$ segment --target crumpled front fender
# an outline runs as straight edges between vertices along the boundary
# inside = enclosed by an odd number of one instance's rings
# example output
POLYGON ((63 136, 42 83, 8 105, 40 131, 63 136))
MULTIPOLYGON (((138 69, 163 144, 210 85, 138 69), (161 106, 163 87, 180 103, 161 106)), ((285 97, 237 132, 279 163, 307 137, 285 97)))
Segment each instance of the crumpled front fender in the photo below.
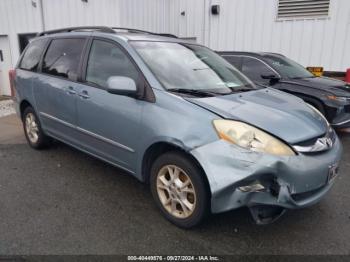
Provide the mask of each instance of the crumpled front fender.
POLYGON ((207 177, 212 195, 211 202, 211 209, 213 213, 217 213, 245 206, 265 205, 280 206, 286 208, 299 208, 308 206, 317 202, 328 192, 334 181, 328 181, 330 167, 340 162, 342 147, 338 138, 336 138, 336 142, 330 150, 316 154, 300 154, 293 156, 277 156, 251 151, 227 142, 223 140, 219 140, 197 148, 192 150, 191 153, 201 165, 207 177), (254 181, 260 181, 266 186, 264 192, 242 192, 239 187, 247 185, 254 181))

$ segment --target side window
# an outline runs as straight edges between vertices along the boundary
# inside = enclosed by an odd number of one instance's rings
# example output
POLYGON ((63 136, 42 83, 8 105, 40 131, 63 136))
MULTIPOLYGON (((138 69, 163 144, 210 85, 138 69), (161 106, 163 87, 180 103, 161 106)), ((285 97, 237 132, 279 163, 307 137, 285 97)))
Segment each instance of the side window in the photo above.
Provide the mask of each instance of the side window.
POLYGON ((86 39, 78 38, 70 39, 56 39, 51 42, 49 47, 45 55, 42 68, 42 72, 53 75, 71 79, 72 80, 77 80, 78 68, 85 41, 86 39))
POLYGON ((228 62, 239 70, 241 69, 242 57, 238 56, 234 56, 230 55, 231 56, 223 56, 228 62))
POLYGON ((274 71, 273 71, 263 63, 260 61, 256 59, 248 57, 244 57, 243 60, 242 66, 242 70, 243 74, 244 74, 253 81, 256 82, 263 83, 267 83, 270 81, 268 80, 264 79, 260 76, 265 75, 275 75, 274 71))
POLYGON ((30 43, 24 54, 20 64, 19 68, 32 71, 36 71, 39 65, 40 60, 41 56, 42 53, 46 43, 46 39, 42 39, 40 40, 36 40, 30 43))
POLYGON ((114 76, 123 76, 128 77, 132 79, 137 83, 139 78, 139 73, 133 64, 128 57, 119 47, 114 44, 105 41, 99 40, 94 40, 92 44, 87 65, 86 80, 88 82, 96 84, 102 87, 106 87, 106 84, 109 77, 114 76))

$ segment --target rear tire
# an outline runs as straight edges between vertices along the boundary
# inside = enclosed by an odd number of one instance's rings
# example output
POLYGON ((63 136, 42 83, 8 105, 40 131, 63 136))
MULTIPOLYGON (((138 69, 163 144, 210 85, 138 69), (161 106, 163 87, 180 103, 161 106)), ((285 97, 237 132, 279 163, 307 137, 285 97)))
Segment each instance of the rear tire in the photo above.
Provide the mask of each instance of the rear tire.
POLYGON ((166 218, 171 222, 181 228, 190 228, 200 224, 207 215, 208 215, 210 207, 209 202, 209 194, 202 170, 190 159, 183 154, 173 151, 175 152, 169 152, 159 156, 153 164, 151 169, 150 182, 151 191, 154 199, 158 207, 166 218))
POLYGON ((28 143, 32 148, 37 149, 42 149, 48 147, 51 143, 51 138, 45 135, 41 127, 41 125, 38 117, 33 108, 29 106, 29 107, 25 108, 25 109, 22 115, 22 119, 23 127, 26 139, 28 143))

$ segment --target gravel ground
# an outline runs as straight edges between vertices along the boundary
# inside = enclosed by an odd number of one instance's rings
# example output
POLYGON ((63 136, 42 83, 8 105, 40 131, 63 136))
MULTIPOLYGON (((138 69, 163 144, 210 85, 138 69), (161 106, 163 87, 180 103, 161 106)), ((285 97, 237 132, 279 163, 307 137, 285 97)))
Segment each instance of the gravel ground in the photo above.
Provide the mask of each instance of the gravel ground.
POLYGON ((5 101, 0 101, 0 117, 9 116, 7 115, 15 114, 15 112, 14 105, 12 100, 3 100, 5 101))

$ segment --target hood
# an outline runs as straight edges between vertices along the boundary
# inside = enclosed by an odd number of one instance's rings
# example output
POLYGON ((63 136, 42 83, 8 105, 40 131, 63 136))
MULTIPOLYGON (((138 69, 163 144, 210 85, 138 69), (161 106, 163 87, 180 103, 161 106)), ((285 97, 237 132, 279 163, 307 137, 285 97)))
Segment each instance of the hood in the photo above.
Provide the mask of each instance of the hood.
POLYGON ((325 77, 316 77, 312 78, 290 79, 283 82, 286 82, 293 83, 301 85, 310 87, 324 90, 333 93, 334 95, 341 96, 345 96, 350 97, 350 85, 344 82, 343 81, 325 77))
POLYGON ((325 134, 327 129, 327 123, 323 118, 300 99, 292 95, 270 88, 236 94, 222 96, 203 98, 185 98, 186 100, 204 108, 217 114, 224 118, 229 119, 237 120, 248 123, 270 133, 291 144, 294 144, 314 138, 325 134))

